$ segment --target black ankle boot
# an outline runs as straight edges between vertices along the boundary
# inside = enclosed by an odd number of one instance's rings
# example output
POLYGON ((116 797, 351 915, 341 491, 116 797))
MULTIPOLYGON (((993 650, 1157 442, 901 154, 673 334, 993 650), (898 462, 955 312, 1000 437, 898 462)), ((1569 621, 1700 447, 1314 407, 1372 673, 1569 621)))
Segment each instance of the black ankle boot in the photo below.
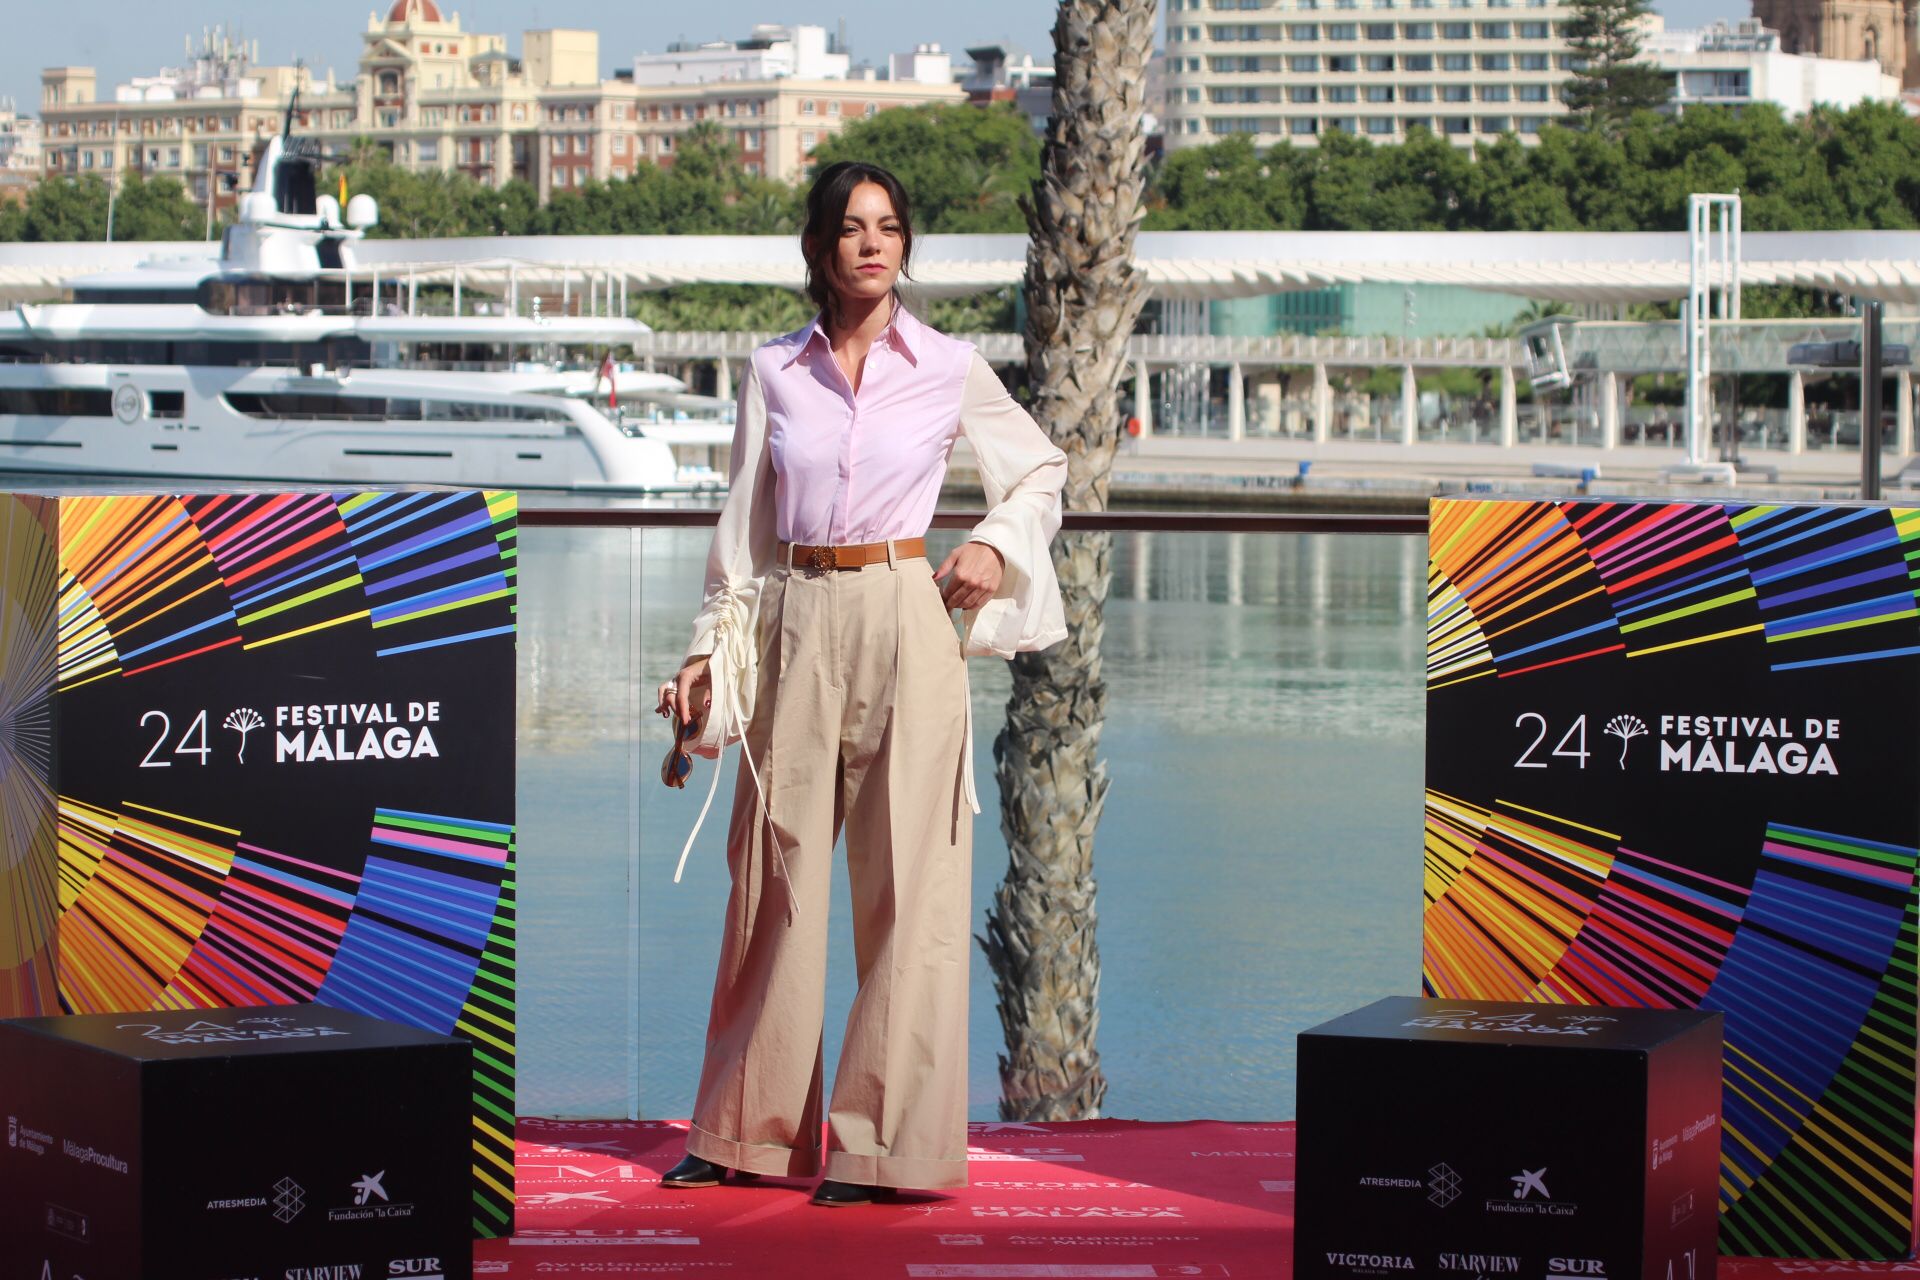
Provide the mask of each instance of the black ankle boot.
POLYGON ((881 1190, 872 1186, 835 1181, 830 1179, 821 1181, 810 1203, 828 1207, 848 1207, 873 1203, 881 1190))
POLYGON ((709 1188, 718 1185, 725 1177, 729 1171, 726 1167, 713 1164, 689 1153, 677 1164, 662 1176, 660 1186, 689 1189, 709 1188))

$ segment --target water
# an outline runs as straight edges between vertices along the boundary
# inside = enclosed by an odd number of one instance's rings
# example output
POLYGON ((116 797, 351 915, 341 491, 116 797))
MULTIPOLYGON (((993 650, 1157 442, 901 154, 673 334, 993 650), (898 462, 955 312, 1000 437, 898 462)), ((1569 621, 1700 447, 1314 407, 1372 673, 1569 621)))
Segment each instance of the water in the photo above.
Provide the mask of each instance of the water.
MULTIPOLYGON (((1293 1116, 1295 1033, 1355 1005, 1418 988, 1425 548, 1411 538, 1151 533, 1117 535, 1103 660, 1111 707, 1103 744, 1113 781, 1096 844, 1102 977, 1099 1046, 1110 1086, 1106 1114, 1149 1119, 1273 1119, 1293 1116)), ((705 531, 534 529, 522 540, 520 763, 521 868, 520 1109, 523 1114, 687 1116, 692 1106, 727 888, 723 844, 735 752, 681 885, 671 874, 714 767, 701 761, 688 791, 668 792, 656 780, 668 730, 652 712, 652 687, 677 667, 699 591, 705 531)), ((982 814, 975 827, 975 930, 1007 865, 990 752, 1009 691, 1006 664, 974 659, 972 673, 982 814)), ((970 1111, 975 1119, 996 1119, 1000 1033, 985 956, 975 948, 969 1028, 970 1111)), ((829 1080, 854 986, 844 861, 833 892, 826 1029, 829 1080)), ((959 536, 934 534, 937 556, 959 536)))

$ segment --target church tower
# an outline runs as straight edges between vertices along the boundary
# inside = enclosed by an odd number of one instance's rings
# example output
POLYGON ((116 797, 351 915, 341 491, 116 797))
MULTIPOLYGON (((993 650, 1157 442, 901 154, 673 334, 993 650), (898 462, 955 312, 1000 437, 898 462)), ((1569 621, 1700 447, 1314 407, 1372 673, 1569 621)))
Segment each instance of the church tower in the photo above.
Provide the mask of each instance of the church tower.
POLYGON ((1916 39, 1916 0, 1754 0, 1753 12, 1763 25, 1780 33, 1782 51, 1845 60, 1878 60, 1887 73, 1900 77, 1905 88, 1920 84, 1920 40, 1916 39))

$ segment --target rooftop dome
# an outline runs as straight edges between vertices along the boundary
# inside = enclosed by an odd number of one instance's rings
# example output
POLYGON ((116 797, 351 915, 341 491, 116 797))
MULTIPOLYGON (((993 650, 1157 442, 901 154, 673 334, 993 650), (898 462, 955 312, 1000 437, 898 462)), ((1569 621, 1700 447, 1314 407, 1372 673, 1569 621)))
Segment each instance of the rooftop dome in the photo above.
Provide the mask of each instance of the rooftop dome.
POLYGON ((442 16, 433 0, 396 0, 391 9, 388 18, 388 23, 402 23, 414 19, 432 22, 442 22, 442 16))

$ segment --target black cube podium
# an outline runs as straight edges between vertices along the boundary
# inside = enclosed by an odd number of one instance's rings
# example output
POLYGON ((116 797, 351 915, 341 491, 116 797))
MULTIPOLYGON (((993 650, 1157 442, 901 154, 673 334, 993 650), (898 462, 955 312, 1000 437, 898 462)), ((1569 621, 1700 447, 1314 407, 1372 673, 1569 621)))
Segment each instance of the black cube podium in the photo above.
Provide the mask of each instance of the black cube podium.
POLYGON ((224 1280, 239 1276, 471 1277, 471 1062, 468 1042, 317 1005, 19 1019, 0 1022, 0 1113, 7 1131, 0 1153, 0 1280, 79 1275, 91 1280, 224 1280))
POLYGON ((1298 1058, 1295 1271, 1296 1278, 1373 1276, 1640 1276, 1657 1280, 1711 1280, 1715 1276, 1721 1096, 1721 1014, 1706 1011, 1603 1008, 1391 997, 1301 1033, 1298 1058))

